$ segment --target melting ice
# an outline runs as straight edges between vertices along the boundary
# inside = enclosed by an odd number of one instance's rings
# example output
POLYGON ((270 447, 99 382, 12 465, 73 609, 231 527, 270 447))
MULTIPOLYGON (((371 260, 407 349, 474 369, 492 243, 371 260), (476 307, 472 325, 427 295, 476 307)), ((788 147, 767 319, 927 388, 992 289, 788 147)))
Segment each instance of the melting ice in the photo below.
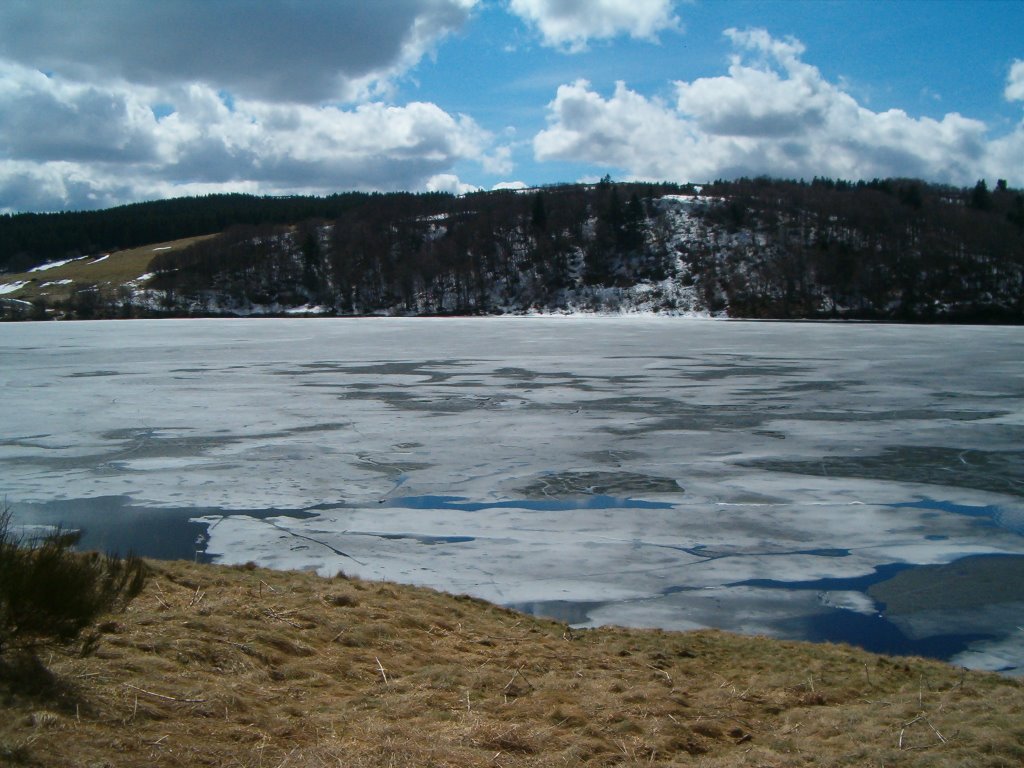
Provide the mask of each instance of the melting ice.
POLYGON ((955 563, 968 556, 1006 555, 993 568, 1016 568, 1024 554, 1024 334, 1014 328, 720 322, 636 316, 611 318, 215 320, 16 324, 0 325, 0 381, 4 395, 0 483, 17 521, 32 525, 60 522, 84 528, 88 544, 167 557, 195 557, 399 580, 474 595, 586 625, 607 623, 684 628, 708 626, 788 637, 847 640, 883 651, 934 654, 970 666, 1014 672, 1024 666, 1024 633, 1018 628, 1024 593, 989 594, 976 584, 969 604, 887 607, 867 591, 908 568, 955 563))

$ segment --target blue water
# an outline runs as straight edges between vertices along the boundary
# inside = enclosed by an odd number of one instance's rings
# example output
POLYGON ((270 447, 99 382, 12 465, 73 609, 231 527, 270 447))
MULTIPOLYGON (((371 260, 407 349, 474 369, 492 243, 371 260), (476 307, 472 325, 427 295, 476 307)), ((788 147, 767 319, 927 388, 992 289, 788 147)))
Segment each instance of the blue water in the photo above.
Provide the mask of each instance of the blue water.
POLYGON ((935 635, 917 639, 908 638, 900 629, 881 614, 867 615, 844 609, 831 609, 819 614, 779 622, 782 631, 813 642, 849 643, 873 652, 899 656, 914 655, 943 659, 948 659, 967 649, 970 643, 980 640, 989 639, 994 635, 980 634, 955 634, 935 635))
MULTIPOLYGON (((894 655, 917 655, 935 658, 947 659, 967 649, 970 643, 994 637, 988 634, 943 634, 914 639, 908 637, 883 614, 885 605, 876 601, 877 612, 869 615, 849 610, 833 608, 808 616, 780 621, 779 628, 785 633, 815 642, 850 643, 872 652, 894 655)), ((898 573, 918 566, 905 563, 890 563, 876 566, 873 573, 856 577, 836 578, 824 578, 802 581, 786 581, 767 579, 750 579, 727 585, 791 590, 836 591, 865 591, 873 585, 887 580, 898 573)))

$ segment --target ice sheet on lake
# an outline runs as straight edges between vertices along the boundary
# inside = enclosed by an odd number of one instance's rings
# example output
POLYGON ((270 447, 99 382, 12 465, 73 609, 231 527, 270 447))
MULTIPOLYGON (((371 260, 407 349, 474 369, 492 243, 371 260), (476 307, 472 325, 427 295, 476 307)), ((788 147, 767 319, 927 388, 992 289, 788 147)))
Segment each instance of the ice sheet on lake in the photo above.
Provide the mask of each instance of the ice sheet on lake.
MULTIPOLYGON (((706 625, 789 636, 801 618, 835 610, 867 616, 879 610, 859 586, 845 585, 888 564, 944 563, 974 553, 1024 554, 1024 538, 1014 532, 1024 494, 1024 339, 1019 329, 715 322, 630 316, 626 318, 539 318, 179 321, 11 325, 0 327, 0 384, 5 397, 0 473, 3 491, 21 515, 56 499, 128 498, 144 525, 146 510, 193 508, 208 525, 207 553, 218 559, 393 579, 472 594, 507 604, 557 607, 584 623, 609 622, 682 628, 706 625)), ((1021 637, 1005 614, 977 616, 992 638, 963 651, 981 665, 1012 657, 1021 637)))

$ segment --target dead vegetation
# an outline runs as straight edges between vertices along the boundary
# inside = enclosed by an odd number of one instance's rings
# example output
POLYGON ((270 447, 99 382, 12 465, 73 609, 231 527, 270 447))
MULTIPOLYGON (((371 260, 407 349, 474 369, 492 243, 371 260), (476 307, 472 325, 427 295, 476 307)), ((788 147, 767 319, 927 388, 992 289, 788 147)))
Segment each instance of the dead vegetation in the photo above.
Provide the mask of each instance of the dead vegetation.
POLYGON ((92 658, 50 657, 48 679, 18 680, 9 669, 1 683, 0 764, 75 766, 461 766, 608 765, 787 766, 1017 766, 1024 760, 1024 689, 1016 680, 968 672, 932 661, 876 657, 848 647, 779 642, 709 631, 690 633, 613 629, 575 631, 467 598, 420 589, 299 573, 154 562, 149 583, 128 610, 104 625, 101 644, 92 658))

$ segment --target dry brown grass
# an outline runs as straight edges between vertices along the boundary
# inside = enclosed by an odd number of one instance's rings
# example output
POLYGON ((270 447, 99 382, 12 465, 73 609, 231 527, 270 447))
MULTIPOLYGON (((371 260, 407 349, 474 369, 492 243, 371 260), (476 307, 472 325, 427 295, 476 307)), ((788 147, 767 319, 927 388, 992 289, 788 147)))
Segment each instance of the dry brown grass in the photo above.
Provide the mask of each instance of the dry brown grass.
POLYGON ((109 621, 99 652, 91 658, 51 658, 52 679, 25 685, 10 668, 0 688, 4 706, 0 727, 0 763, 63 766, 531 766, 535 765, 852 766, 1019 766, 1024 759, 1024 687, 999 676, 968 673, 930 660, 880 658, 848 647, 780 642, 710 631, 690 633, 612 629, 568 632, 565 626, 508 611, 477 600, 408 587, 273 571, 156 562, 150 582, 129 611, 109 621))
POLYGON ((27 284, 6 296, 24 300, 32 300, 43 297, 49 302, 66 301, 75 291, 87 286, 95 286, 111 291, 146 274, 153 259, 157 255, 182 249, 214 235, 207 235, 166 242, 150 244, 127 250, 112 252, 103 261, 95 261, 104 254, 97 254, 93 257, 72 261, 61 266, 39 272, 29 272, 4 275, 0 282, 9 283, 23 281, 27 284), (71 284, 59 285, 51 284, 68 279, 73 280, 71 284))

